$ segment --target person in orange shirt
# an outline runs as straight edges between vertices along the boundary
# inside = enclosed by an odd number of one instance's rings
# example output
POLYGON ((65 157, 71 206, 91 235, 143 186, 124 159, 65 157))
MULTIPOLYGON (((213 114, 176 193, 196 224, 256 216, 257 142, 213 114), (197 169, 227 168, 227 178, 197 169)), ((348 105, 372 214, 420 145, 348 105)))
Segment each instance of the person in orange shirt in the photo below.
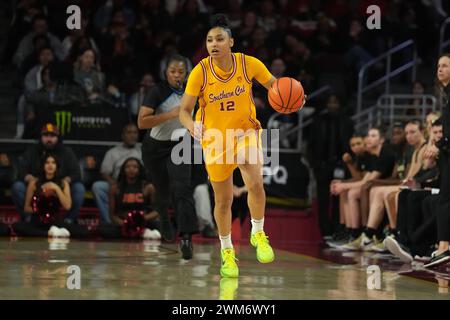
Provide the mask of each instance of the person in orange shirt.
POLYGON ((191 73, 180 106, 180 121, 190 132, 193 137, 201 141, 207 170, 214 192, 215 201, 214 216, 218 226, 221 249, 222 265, 220 271, 222 277, 238 278, 239 272, 231 239, 231 207, 233 199, 233 172, 238 166, 248 191, 248 205, 250 210, 252 227, 251 236, 251 244, 256 247, 257 259, 262 263, 271 263, 274 259, 274 253, 263 229, 266 198, 262 178, 262 154, 260 146, 260 124, 256 117, 255 107, 252 96, 252 78, 256 80, 268 89, 276 80, 260 60, 252 57, 230 51, 234 43, 225 15, 215 15, 212 19, 212 26, 206 37, 206 45, 209 56, 198 63, 191 73), (195 123, 191 115, 198 99, 199 105, 195 123))

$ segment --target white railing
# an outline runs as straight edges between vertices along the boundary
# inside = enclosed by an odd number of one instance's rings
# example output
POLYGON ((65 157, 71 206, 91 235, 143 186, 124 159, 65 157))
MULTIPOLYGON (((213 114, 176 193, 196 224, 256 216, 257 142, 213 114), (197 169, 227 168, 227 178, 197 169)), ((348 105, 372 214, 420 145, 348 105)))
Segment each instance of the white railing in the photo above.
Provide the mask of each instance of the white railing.
POLYGON ((384 94, 379 97, 375 106, 371 107, 352 117, 352 118, 356 124, 354 128, 358 131, 366 130, 373 126, 382 124, 390 128, 397 121, 420 120, 424 123, 428 112, 437 112, 437 100, 435 96, 431 95, 398 94, 397 94, 384 94), (413 111, 409 115, 407 111, 413 111))
POLYGON ((416 77, 416 65, 418 62, 417 51, 415 47, 414 41, 410 39, 390 49, 386 52, 366 63, 360 70, 358 74, 357 108, 356 113, 358 114, 362 112, 363 98, 363 94, 376 87, 384 83, 385 87, 385 94, 390 94, 390 79, 411 68, 412 68, 412 81, 414 81, 416 77), (375 65, 386 58, 386 70, 385 75, 369 84, 365 84, 364 81, 367 76, 367 72, 370 70, 369 68, 375 65), (413 48, 413 55, 412 59, 394 70, 392 70, 392 55, 402 50, 413 48))
POLYGON ((379 125, 378 120, 379 119, 378 114, 379 111, 376 104, 374 106, 367 108, 361 112, 352 116, 352 120, 354 121, 355 125, 355 131, 361 133, 365 130, 367 130, 371 127, 376 126, 374 125, 379 125))

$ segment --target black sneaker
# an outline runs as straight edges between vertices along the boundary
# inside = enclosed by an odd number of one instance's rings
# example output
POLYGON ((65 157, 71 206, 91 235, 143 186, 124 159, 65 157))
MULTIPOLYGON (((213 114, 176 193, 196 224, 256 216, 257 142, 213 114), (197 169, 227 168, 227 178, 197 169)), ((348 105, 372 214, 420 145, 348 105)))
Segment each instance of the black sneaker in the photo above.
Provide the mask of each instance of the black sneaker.
POLYGON ((436 256, 437 252, 434 245, 433 245, 429 247, 429 248, 425 254, 426 255, 421 256, 419 255, 415 255, 414 259, 417 261, 422 262, 425 264, 430 262, 432 258, 433 258, 436 256))
POLYGON ((338 230, 338 231, 333 234, 333 238, 332 241, 337 241, 348 240, 350 235, 348 229, 344 227, 343 227, 338 230))
POLYGON ((217 238, 218 236, 217 232, 210 226, 209 225, 205 227, 204 228, 202 231, 202 236, 205 238, 217 238))
POLYGON ((339 225, 333 234, 327 235, 322 238, 325 242, 332 241, 339 241, 343 240, 346 236, 347 232, 347 230, 345 226, 339 225))
POLYGON ((425 264, 424 267, 427 268, 439 265, 446 262, 450 261, 450 250, 448 250, 432 258, 429 263, 425 264))
POLYGON ((161 231, 160 229, 161 235, 165 241, 170 242, 174 242, 176 236, 175 231, 170 221, 171 220, 162 220, 161 223, 161 231))
POLYGON ((354 240, 351 236, 349 232, 346 229, 340 232, 333 235, 333 239, 329 241, 326 241, 327 245, 333 248, 337 248, 346 243, 350 241, 350 240, 354 240))
POLYGON ((408 248, 404 246, 400 243, 393 237, 389 236, 385 238, 384 243, 385 247, 394 255, 399 258, 402 262, 409 263, 413 262, 413 258, 408 248))
POLYGON ((192 241, 189 239, 182 239, 180 243, 180 250, 182 254, 182 258, 186 260, 188 260, 192 259, 193 255, 193 248, 192 241))

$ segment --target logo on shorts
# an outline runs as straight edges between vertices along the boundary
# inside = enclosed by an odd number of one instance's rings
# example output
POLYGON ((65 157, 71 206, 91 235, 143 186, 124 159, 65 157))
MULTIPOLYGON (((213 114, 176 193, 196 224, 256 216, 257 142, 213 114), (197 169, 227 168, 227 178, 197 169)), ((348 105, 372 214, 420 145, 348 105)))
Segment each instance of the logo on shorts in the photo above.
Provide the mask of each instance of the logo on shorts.
POLYGON ((71 129, 72 119, 72 113, 67 111, 56 111, 55 114, 56 124, 59 130, 61 135, 64 136, 66 133, 70 133, 71 129))
POLYGON ((192 143, 191 136, 184 131, 173 131, 171 141, 179 141, 179 143, 173 147, 171 154, 171 159, 173 163, 177 165, 182 164, 223 164, 227 165, 232 164, 260 164, 264 165, 264 175, 277 175, 272 179, 279 184, 284 184, 287 180, 287 171, 280 165, 279 148, 279 140, 280 135, 278 129, 264 130, 260 133, 259 130, 251 129, 246 130, 242 129, 226 129, 226 133, 214 128, 210 128, 203 131, 200 135, 202 136, 201 141, 195 139, 193 148, 192 143))

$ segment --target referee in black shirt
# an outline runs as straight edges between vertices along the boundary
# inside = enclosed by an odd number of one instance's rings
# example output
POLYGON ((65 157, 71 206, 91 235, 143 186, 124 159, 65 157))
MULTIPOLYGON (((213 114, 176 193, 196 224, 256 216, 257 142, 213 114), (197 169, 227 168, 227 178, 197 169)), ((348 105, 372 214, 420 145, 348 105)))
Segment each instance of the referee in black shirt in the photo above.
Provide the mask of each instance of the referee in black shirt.
POLYGON ((192 259, 192 245, 191 234, 198 231, 197 221, 191 184, 191 164, 174 164, 171 158, 172 149, 177 145, 179 141, 171 141, 172 133, 178 129, 183 129, 178 117, 180 101, 184 91, 183 84, 187 75, 187 63, 184 57, 174 54, 168 61, 165 73, 166 80, 152 87, 147 94, 139 111, 138 120, 138 128, 143 129, 149 129, 145 136, 142 147, 142 155, 144 163, 150 173, 156 190, 155 202, 156 210, 160 213, 162 237, 167 241, 175 241, 176 234, 170 222, 167 210, 172 196, 178 230, 182 237, 180 248, 184 260, 192 259))

